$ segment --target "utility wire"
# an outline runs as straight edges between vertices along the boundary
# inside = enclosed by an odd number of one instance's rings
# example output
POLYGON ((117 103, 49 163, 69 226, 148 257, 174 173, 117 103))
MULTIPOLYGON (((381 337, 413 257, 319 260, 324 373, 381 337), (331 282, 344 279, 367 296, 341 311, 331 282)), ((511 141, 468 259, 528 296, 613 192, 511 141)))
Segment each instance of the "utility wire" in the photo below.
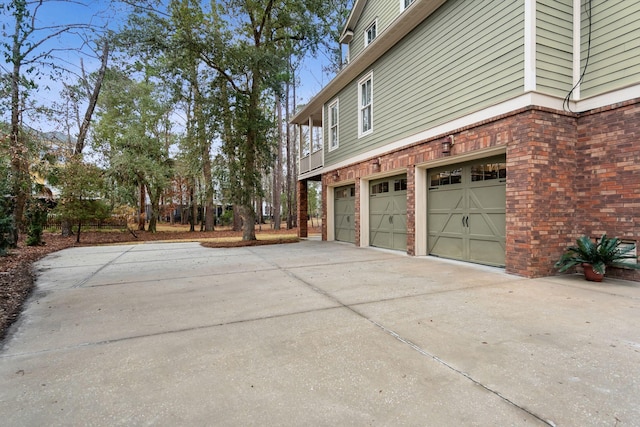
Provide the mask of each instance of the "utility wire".
POLYGON ((576 83, 564 99, 563 104, 563 109, 566 111, 572 112, 570 105, 570 101, 573 94, 576 89, 581 83, 584 79, 589 62, 591 51, 592 27, 592 0, 587 0, 585 11, 587 15, 588 21, 588 33, 587 50, 587 54, 584 67, 580 77, 576 83))

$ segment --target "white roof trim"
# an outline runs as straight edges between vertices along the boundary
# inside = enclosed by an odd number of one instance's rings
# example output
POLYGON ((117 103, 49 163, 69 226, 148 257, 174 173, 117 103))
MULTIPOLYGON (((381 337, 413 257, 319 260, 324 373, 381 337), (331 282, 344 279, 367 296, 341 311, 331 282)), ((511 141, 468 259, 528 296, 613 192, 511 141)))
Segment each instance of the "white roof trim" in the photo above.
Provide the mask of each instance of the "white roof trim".
POLYGON ((341 34, 339 42, 345 44, 350 42, 353 36, 353 32, 361 15, 367 0, 356 0, 341 34))

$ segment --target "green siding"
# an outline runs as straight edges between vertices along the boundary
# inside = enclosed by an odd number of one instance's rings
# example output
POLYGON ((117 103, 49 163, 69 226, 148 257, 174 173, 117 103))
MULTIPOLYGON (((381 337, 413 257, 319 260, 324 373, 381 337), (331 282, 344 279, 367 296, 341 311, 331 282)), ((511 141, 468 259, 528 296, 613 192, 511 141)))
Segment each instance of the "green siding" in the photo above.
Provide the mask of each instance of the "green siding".
MULTIPOLYGON (((589 97, 632 84, 637 84, 640 80, 640 2, 625 0, 593 0, 591 53, 585 78, 581 86, 581 98, 589 97)), ((588 50, 588 24, 587 15, 583 7, 582 17, 581 50, 582 67, 584 67, 588 50)))
POLYGON ((537 90, 552 95, 564 97, 572 89, 572 61, 573 39, 573 9, 571 0, 538 0, 536 14, 536 29, 537 35, 536 56, 537 90))
POLYGON ((349 55, 352 60, 364 50, 364 33, 377 18, 377 32, 378 37, 400 13, 400 2, 397 0, 371 0, 366 3, 363 9, 362 13, 354 31, 354 37, 349 46, 349 55))
POLYGON ((524 58, 523 37, 524 3, 520 1, 482 0, 469 1, 455 0, 446 3, 365 72, 373 71, 373 133, 362 138, 357 137, 357 78, 340 93, 340 149, 325 153, 325 162, 327 166, 379 147, 521 94, 524 88, 524 58))

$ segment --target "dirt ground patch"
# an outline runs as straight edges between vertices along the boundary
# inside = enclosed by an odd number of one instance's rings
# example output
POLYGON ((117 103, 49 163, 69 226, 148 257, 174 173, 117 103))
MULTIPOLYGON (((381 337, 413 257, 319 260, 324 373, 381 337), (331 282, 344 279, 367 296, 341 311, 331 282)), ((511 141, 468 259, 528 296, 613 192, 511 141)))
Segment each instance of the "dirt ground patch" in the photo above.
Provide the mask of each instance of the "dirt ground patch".
MULTIPOLYGON (((57 233, 44 233, 44 246, 30 247, 25 245, 24 236, 17 249, 11 250, 8 255, 0 258, 0 341, 4 338, 9 327, 18 319, 24 302, 30 294, 34 286, 35 276, 32 267, 33 263, 50 253, 71 247, 126 243, 136 243, 148 241, 200 241, 203 246, 211 248, 221 248, 293 243, 300 241, 297 237, 297 229, 290 229, 274 230, 263 226, 261 230, 256 230, 257 240, 253 241, 241 241, 242 233, 226 229, 217 229, 212 232, 187 232, 184 226, 170 226, 164 225, 156 234, 143 231, 135 231, 136 237, 128 231, 82 232, 80 244, 75 242, 76 236, 64 237, 57 233)), ((309 234, 320 233, 319 227, 309 227, 309 234)))

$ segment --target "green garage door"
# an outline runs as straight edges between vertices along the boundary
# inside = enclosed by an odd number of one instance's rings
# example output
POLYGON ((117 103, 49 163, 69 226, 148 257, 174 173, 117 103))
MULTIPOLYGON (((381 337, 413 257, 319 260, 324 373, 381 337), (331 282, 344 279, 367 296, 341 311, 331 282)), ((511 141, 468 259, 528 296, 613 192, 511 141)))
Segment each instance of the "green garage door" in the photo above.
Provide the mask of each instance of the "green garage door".
POLYGON ((407 197, 407 179, 405 175, 372 181, 370 185, 370 246, 407 251, 407 221, 406 217, 407 197))
POLYGON ((355 185, 350 185, 336 188, 334 193, 335 229, 335 240, 353 243, 355 243, 355 185))
POLYGON ((505 156, 494 158, 436 169, 429 171, 428 216, 428 242, 429 254, 439 256, 495 266, 505 266, 506 194, 506 171, 505 156))

